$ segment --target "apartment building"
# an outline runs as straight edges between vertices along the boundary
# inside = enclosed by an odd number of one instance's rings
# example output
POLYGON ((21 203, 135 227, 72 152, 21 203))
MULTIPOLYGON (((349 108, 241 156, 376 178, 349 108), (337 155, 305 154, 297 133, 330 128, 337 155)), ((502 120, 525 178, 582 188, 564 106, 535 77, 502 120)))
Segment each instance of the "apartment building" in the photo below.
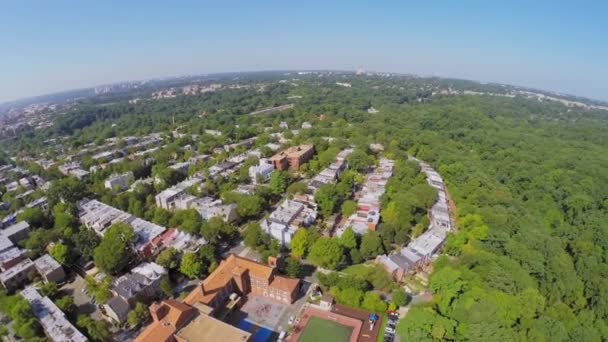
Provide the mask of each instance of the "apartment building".
POLYGON ((27 258, 27 251, 23 249, 16 247, 12 247, 0 253, 0 268, 2 271, 6 271, 17 264, 23 260, 27 258))
POLYGON ((65 280, 65 273, 61 264, 54 259, 48 254, 45 254, 34 261, 35 268, 42 277, 45 282, 51 282, 60 283, 65 280))
POLYGON ((249 168, 249 178, 253 184, 257 184, 259 179, 265 182, 269 180, 271 175, 274 171, 274 165, 267 159, 259 159, 259 164, 249 168))
POLYGON ((173 186, 162 191, 158 194, 155 197, 156 204, 157 206, 167 210, 171 210, 175 209, 175 200, 179 197, 186 193, 187 189, 191 187, 202 183, 204 178, 198 177, 192 177, 181 182, 173 186))
POLYGON ((31 280, 34 276, 36 272, 36 269, 34 264, 29 258, 22 261, 10 268, 6 271, 0 273, 0 282, 4 287, 8 291, 12 291, 20 287, 31 280))
POLYGON ((282 171, 290 169, 291 170, 298 170, 301 165, 311 159, 314 153, 314 145, 309 144, 307 145, 302 145, 291 147, 274 155, 270 159, 274 166, 276 170, 282 171))
MULTIPOLYGON (((21 221, 12 225, 11 225, 4 229, 0 231, 0 240, 5 239, 9 240, 12 244, 16 244, 20 241, 27 238, 30 233, 30 225, 25 221, 21 221)), ((1 242, 0 246, 2 246, 1 242)))
POLYGON ((122 174, 114 174, 107 178, 104 183, 104 187, 108 189, 113 190, 123 191, 127 189, 134 180, 133 172, 129 171, 122 174))
POLYGON ((317 214, 316 210, 307 206, 300 202, 288 199, 283 202, 271 213, 267 219, 263 219, 260 224, 262 229, 274 238, 278 240, 283 246, 288 246, 290 243, 293 236, 298 228, 309 226, 316 220, 317 214))
POLYGON ((75 177, 80 180, 84 178, 90 174, 86 171, 82 169, 80 163, 76 162, 70 162, 65 164, 58 167, 58 170, 62 173, 67 176, 71 176, 75 177))

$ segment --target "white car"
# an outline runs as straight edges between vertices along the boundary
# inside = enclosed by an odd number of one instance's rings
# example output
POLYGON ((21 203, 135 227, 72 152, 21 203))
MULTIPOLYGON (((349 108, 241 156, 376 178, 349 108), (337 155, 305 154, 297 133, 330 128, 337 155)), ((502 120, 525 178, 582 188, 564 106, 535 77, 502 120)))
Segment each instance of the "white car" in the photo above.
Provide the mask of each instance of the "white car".
POLYGON ((294 321, 294 316, 290 316, 288 320, 288 324, 291 325, 293 325, 294 321))

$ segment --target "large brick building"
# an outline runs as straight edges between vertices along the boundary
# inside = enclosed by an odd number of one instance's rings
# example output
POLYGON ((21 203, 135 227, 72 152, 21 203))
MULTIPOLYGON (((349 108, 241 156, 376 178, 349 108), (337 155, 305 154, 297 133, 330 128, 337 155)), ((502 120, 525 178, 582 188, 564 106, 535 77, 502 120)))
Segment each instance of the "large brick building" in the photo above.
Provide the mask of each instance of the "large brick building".
POLYGON ((294 279, 281 276, 275 275, 274 268, 251 260, 239 257, 231 254, 226 260, 222 261, 218 268, 212 273, 185 298, 184 302, 190 305, 201 302, 212 307, 217 308, 226 302, 231 293, 239 293, 242 295, 246 295, 250 294, 272 299, 285 304, 291 304, 295 301, 299 286, 299 279, 294 279))
POLYGON ((314 152, 314 145, 309 144, 307 145, 302 145, 291 147, 274 155, 270 159, 276 170, 282 171, 287 169, 294 170, 298 170, 301 165, 309 160, 313 156, 314 152))
POLYGON ((275 268, 254 261, 236 256, 231 254, 226 260, 222 261, 218 268, 212 273, 200 284, 181 302, 174 300, 165 300, 159 303, 154 303, 149 307, 153 322, 135 338, 134 342, 174 342, 225 341, 246 342, 251 341, 251 333, 225 323, 222 314, 228 306, 235 308, 230 302, 237 306, 242 297, 230 298, 232 292, 245 296, 251 294, 273 299, 284 304, 290 304, 294 302, 299 288, 299 279, 293 279, 275 275, 275 268))

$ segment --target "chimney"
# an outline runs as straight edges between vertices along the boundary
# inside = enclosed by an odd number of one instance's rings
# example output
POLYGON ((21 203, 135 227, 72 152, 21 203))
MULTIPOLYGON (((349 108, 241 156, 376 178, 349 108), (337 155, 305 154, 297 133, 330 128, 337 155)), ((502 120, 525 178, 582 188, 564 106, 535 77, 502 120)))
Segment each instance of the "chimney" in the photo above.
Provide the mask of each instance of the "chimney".
POLYGON ((269 266, 276 269, 278 260, 276 256, 269 256, 267 261, 269 266))

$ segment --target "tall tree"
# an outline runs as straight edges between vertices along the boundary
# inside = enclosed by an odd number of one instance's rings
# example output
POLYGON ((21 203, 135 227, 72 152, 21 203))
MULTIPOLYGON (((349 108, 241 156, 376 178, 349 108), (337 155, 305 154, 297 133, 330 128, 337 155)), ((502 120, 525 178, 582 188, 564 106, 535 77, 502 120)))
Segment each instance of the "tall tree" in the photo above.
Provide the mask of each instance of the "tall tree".
POLYGON ((193 253, 186 253, 183 257, 180 266, 180 272, 186 276, 191 279, 195 279, 200 276, 203 269, 203 266, 197 254, 193 253))
POLYGON ((339 243, 346 249, 350 250, 358 248, 357 247, 357 239, 356 235, 352 229, 351 227, 347 227, 347 228, 340 237, 339 239, 339 243))
POLYGON ((305 257, 307 252, 309 248, 309 237, 308 239, 309 231, 304 228, 299 228, 294 235, 290 243, 291 255, 296 258, 301 258, 305 257))
POLYGON ((131 259, 131 243, 135 236, 132 228, 124 223, 118 223, 113 225, 108 229, 99 245, 94 252, 94 259, 96 265, 109 274, 117 274, 128 264, 131 259))
POLYGON ((371 258, 384 253, 382 242, 378 234, 374 231, 370 231, 362 237, 360 249, 361 254, 365 258, 371 258))
POLYGON ((337 240, 327 237, 321 237, 314 243, 310 249, 308 260, 317 266, 330 269, 337 269, 344 259, 343 250, 337 240))

